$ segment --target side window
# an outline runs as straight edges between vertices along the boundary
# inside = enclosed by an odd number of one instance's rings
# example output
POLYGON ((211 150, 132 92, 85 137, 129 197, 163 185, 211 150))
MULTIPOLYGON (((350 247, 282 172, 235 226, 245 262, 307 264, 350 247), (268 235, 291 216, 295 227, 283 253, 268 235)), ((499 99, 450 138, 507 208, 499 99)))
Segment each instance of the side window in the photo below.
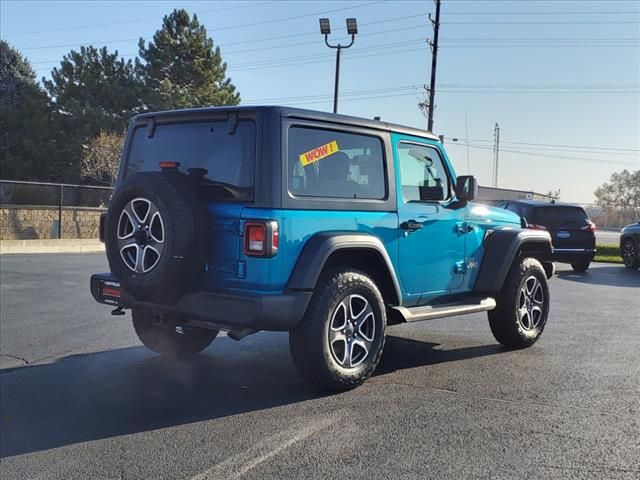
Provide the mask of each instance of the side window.
POLYGON ((517 214, 520 215, 520 210, 519 205, 513 203, 509 203, 506 208, 508 210, 517 214))
POLYGON ((447 199, 451 196, 451 185, 444 162, 435 148, 403 142, 399 142, 398 147, 398 156, 403 198, 407 201, 441 201, 447 199))
POLYGON ((296 196, 339 198, 382 199, 386 198, 384 160, 382 142, 378 137, 315 128, 299 127, 291 127, 288 133, 288 181, 289 191, 296 196))

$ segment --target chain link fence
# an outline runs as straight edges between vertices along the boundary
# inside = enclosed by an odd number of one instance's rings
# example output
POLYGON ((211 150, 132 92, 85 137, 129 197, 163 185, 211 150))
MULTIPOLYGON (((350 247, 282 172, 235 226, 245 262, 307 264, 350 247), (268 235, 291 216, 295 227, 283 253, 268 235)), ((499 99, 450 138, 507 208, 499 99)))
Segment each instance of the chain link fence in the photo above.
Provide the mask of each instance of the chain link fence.
POLYGON ((48 239, 64 238, 73 239, 97 238, 99 233, 99 215, 106 210, 112 193, 112 188, 106 187, 0 180, 0 240, 48 239))

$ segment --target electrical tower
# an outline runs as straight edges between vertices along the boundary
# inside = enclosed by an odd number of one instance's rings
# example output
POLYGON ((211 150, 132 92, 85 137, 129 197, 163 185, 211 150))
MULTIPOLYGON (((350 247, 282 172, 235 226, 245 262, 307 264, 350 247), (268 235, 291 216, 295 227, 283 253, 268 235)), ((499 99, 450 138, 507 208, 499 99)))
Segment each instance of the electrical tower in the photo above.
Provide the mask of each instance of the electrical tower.
POLYGON ((494 139, 493 156, 494 154, 493 163, 493 187, 498 188, 499 159, 499 146, 500 128, 498 123, 496 121, 494 129, 494 139))
POLYGON ((427 90, 428 99, 418 104, 419 108, 424 112, 426 109, 426 115, 428 120, 427 127, 427 131, 433 131, 433 117, 435 105, 435 91, 436 73, 437 61, 438 45, 440 22, 440 14, 441 0, 435 0, 436 10, 434 20, 429 12, 428 18, 432 25, 434 32, 433 41, 427 40, 432 52, 432 59, 430 77, 430 84, 427 90))

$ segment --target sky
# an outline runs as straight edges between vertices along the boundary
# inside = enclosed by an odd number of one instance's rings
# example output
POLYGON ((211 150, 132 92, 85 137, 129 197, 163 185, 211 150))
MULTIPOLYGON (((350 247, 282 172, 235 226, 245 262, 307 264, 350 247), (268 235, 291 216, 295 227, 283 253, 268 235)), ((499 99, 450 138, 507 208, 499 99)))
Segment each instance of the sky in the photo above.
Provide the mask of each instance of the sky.
MULTIPOLYGON (((437 73, 434 132, 445 136, 445 145, 458 174, 475 174, 481 185, 492 185, 494 125, 500 126, 498 186, 546 193, 560 189, 561 200, 583 203, 594 202, 593 191, 616 171, 640 169, 640 0, 583 1, 579 0, 521 1, 442 0, 437 73)), ((356 17, 360 29, 352 48, 343 51, 340 75, 339 113, 371 118, 379 115, 383 120, 426 129, 426 120, 419 108, 429 82, 431 54, 426 40, 434 37, 428 15, 436 13, 433 1, 181 1, 0 1, 0 6, 0 35, 29 59, 40 78, 49 76, 64 54, 83 45, 106 46, 127 58, 135 58, 139 37, 149 39, 161 25, 162 17, 178 7, 196 14, 221 52, 231 78, 241 94, 243 104, 278 104, 332 111, 335 52, 327 48, 319 32, 318 19, 325 16, 331 20, 331 42, 346 42, 345 18, 356 17)))

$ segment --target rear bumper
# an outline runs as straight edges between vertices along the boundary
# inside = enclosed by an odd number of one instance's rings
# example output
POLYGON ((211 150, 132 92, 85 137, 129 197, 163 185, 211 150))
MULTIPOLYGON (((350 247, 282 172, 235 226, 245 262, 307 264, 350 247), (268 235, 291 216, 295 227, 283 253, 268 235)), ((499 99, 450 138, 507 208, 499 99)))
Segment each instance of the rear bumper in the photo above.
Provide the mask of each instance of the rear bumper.
POLYGON ((591 261, 595 257, 596 249, 594 248, 554 248, 553 251, 552 260, 558 262, 565 263, 569 263, 580 260, 587 260, 591 261))
POLYGON ((210 323, 215 327, 233 330, 259 330, 286 331, 296 326, 304 314, 312 295, 312 291, 291 291, 276 295, 235 295, 212 292, 197 292, 185 294, 174 305, 164 305, 138 301, 122 289, 121 295, 115 304, 113 297, 103 295, 103 285, 119 285, 117 280, 111 273, 93 274, 90 283, 92 295, 97 302, 110 305, 118 305, 128 308, 146 309, 161 313, 176 313, 189 319, 210 323))

